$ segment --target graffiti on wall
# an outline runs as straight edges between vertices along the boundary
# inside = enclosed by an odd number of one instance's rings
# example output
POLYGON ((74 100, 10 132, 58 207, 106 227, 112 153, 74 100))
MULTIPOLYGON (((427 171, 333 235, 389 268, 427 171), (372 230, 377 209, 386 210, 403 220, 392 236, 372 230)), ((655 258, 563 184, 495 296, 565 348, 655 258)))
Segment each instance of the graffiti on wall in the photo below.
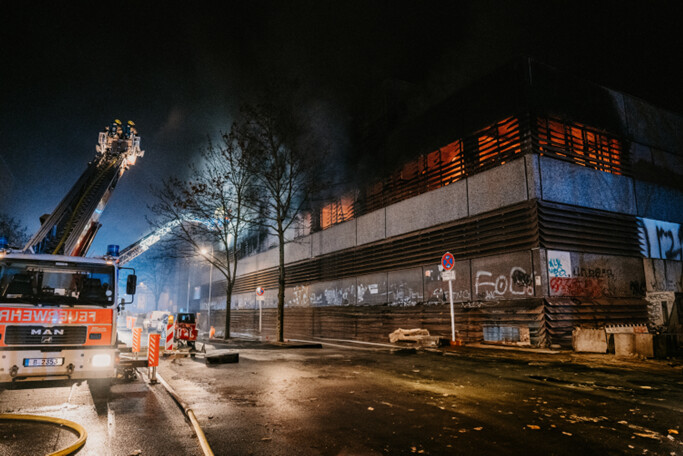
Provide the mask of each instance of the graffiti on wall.
MULTIPOLYGON (((449 302, 448 289, 448 283, 442 280, 438 263, 431 266, 425 266, 423 271, 424 291, 424 298, 427 304, 441 304, 449 302)), ((469 261, 456 261, 454 268, 456 280, 452 281, 453 298, 454 302, 463 302, 471 300, 470 275, 469 261)))
POLYGON ((387 273, 378 273, 357 277, 356 298, 356 305, 380 305, 387 304, 387 273))
POLYGON ((347 306, 355 303, 355 295, 356 291, 355 282, 347 280, 343 280, 307 285, 301 285, 286 289, 285 296, 285 305, 288 307, 309 307, 313 306, 317 307, 330 306, 347 306))
POLYGON ((388 304, 392 306, 414 306, 423 301, 423 282, 422 278, 423 272, 421 267, 404 270, 392 271, 388 273, 388 292, 387 294, 388 304))
POLYGON ((548 261, 549 295, 554 296, 578 296, 594 298, 601 297, 616 297, 620 296, 639 297, 644 296, 646 289, 645 277, 641 258, 633 257, 629 258, 578 252, 564 252, 548 251, 548 261))
POLYGON ((549 277, 570 277, 572 269, 571 264, 571 257, 569 252, 548 250, 547 252, 549 277))
POLYGON ((675 302, 675 292, 648 292, 645 299, 648 301, 648 321, 651 326, 660 329, 666 328, 669 323, 675 302))
MULTIPOLYGON (((445 303, 449 302, 448 289, 439 287, 433 290, 431 294, 428 298, 428 303, 445 303)), ((463 302, 471 300, 471 294, 469 290, 462 289, 460 290, 453 290, 453 302, 463 302)))
POLYGON ((610 294, 608 285, 605 279, 601 279, 588 277, 550 277, 550 294, 556 296, 575 296, 598 297, 610 294))
POLYGON ((326 288, 322 296, 324 304, 322 305, 335 306, 345 306, 350 305, 351 301, 353 300, 353 296, 355 292, 355 286, 350 286, 343 288, 326 288))
POLYGON ((309 307, 311 303, 309 291, 309 287, 301 285, 300 286, 296 286, 292 289, 287 289, 285 295, 286 307, 309 307))
POLYGON ((615 278, 615 274, 611 268, 597 267, 589 268, 583 267, 575 267, 573 270, 573 277, 600 278, 606 278, 610 280, 615 278))
POLYGON ((534 287, 533 270, 530 252, 517 252, 495 257, 487 257, 472 260, 472 283, 473 299, 484 301, 503 299, 516 299, 534 296, 534 287))
POLYGON ((533 296, 534 292, 533 287, 533 282, 530 274, 524 268, 517 266, 513 266, 507 274, 502 274, 495 276, 492 272, 485 270, 478 270, 475 275, 475 295, 478 299, 487 300, 497 299, 507 295, 518 296, 533 296))
POLYGON ((639 231, 639 235, 641 254, 646 257, 651 258, 683 261, 683 231, 680 224, 638 217, 637 222, 639 231))

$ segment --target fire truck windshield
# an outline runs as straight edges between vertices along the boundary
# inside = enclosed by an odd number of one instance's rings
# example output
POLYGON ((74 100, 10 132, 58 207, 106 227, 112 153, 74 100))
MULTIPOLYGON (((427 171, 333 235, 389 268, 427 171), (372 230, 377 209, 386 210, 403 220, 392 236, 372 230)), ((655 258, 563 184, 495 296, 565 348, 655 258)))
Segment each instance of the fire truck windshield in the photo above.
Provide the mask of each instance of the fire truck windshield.
POLYGON ((10 302, 49 305, 89 305, 110 306, 114 304, 114 268, 109 266, 71 262, 41 261, 34 261, 11 259, 0 260, 0 297, 3 302, 10 302))

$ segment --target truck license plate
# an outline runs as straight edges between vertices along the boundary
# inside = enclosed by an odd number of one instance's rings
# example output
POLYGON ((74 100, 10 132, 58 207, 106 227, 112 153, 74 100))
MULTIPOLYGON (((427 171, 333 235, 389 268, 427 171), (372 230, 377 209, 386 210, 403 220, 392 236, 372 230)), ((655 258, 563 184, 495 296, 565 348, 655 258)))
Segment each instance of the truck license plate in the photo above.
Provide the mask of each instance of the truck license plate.
POLYGON ((32 367, 53 366, 61 366, 64 362, 64 358, 28 358, 24 360, 24 367, 32 367))

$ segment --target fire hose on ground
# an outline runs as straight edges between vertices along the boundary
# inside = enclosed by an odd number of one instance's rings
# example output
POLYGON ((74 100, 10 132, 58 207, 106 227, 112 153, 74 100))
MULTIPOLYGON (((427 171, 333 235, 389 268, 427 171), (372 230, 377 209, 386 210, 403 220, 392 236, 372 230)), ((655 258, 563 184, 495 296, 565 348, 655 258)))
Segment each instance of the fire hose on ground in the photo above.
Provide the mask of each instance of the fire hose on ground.
MULTIPOLYGON (((169 394, 180 407, 185 415, 189 420, 198 439, 205 456, 214 456, 206 437, 197 420, 194 413, 175 391, 156 371, 159 361, 159 352, 160 334, 150 334, 148 346, 148 368, 150 375, 150 383, 153 384, 157 382, 161 383, 169 394)), ((140 349, 140 338, 141 330, 136 327, 137 331, 134 331, 132 352, 138 353, 140 349)), ((172 322, 167 329, 167 334, 173 334, 172 322)), ((173 339, 171 335, 170 340, 172 349, 173 339)))
POLYGON ((198 422, 191 408, 186 404, 169 384, 158 374, 156 376, 157 380, 161 383, 171 396, 181 408, 190 421, 194 429, 205 456, 214 456, 212 449, 210 447, 205 435, 198 422))
POLYGON ((73 454, 79 450, 85 444, 87 437, 87 433, 82 426, 74 422, 64 419, 46 416, 15 414, 0 414, 0 421, 5 420, 28 421, 42 422, 52 424, 69 428, 77 433, 79 437, 74 443, 56 452, 50 453, 46 456, 65 456, 73 454))

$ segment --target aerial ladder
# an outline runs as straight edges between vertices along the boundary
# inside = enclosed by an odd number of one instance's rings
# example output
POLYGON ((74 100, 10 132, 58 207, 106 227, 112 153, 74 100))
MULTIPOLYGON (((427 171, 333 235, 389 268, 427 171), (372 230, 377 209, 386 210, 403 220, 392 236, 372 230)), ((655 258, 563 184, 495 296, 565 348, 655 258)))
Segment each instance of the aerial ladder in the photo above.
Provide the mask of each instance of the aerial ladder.
POLYGON ((85 256, 90 247, 97 232, 101 226, 99 218, 117 183, 125 171, 144 155, 144 151, 140 149, 140 140, 132 120, 124 125, 117 119, 103 131, 99 133, 95 156, 79 179, 51 214, 41 217, 41 227, 22 250, 26 252, 73 256, 85 256))
POLYGON ((20 252, 0 241, 0 364, 0 382, 82 379, 104 386, 110 385, 120 371, 131 372, 133 368, 145 365, 145 360, 122 359, 117 328, 117 317, 127 303, 120 295, 135 295, 137 279, 134 268, 122 268, 116 262, 118 247, 111 249, 102 258, 85 258, 100 225, 99 218, 119 179, 144 153, 140 148, 140 139, 131 120, 125 126, 117 119, 99 135, 95 155, 83 173, 52 213, 41 218, 41 227, 20 252), (118 286, 121 268, 133 271, 126 278, 125 294, 118 286))
POLYGON ((123 265, 131 261, 146 251, 159 241, 176 227, 183 222, 179 220, 173 220, 160 227, 144 236, 137 241, 121 250, 118 260, 118 265, 123 265))

